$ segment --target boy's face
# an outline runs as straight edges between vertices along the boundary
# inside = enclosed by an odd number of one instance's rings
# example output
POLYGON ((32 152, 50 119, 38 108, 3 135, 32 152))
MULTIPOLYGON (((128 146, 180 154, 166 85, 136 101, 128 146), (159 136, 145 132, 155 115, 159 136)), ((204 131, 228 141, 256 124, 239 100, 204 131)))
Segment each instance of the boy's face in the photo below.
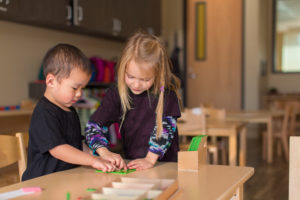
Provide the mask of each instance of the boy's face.
POLYGON ((146 71, 142 66, 138 66, 141 65, 146 65, 146 63, 138 63, 133 60, 131 60, 126 68, 125 73, 125 82, 126 84, 134 94, 140 94, 149 89, 150 89, 153 84, 155 79, 154 75, 154 71, 152 68, 146 71))
POLYGON ((46 91, 45 95, 50 101, 63 109, 68 111, 70 106, 76 102, 78 101, 82 94, 82 90, 87 84, 90 79, 90 75, 83 71, 78 68, 76 68, 71 71, 69 78, 63 78, 59 81, 56 79, 58 78, 53 75, 47 75, 46 83, 47 83, 47 90, 49 88, 48 93, 46 89, 46 91))

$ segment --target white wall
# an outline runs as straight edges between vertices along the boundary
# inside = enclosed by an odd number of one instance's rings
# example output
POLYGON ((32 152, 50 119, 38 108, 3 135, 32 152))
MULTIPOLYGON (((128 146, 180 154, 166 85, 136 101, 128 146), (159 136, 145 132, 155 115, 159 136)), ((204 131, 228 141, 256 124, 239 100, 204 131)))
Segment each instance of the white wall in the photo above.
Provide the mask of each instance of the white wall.
POLYGON ((28 83, 37 80, 42 58, 48 49, 58 43, 69 43, 74 45, 81 49, 88 57, 96 55, 104 58, 109 59, 120 54, 123 44, 119 42, 105 40, 97 38, 79 35, 70 33, 47 29, 13 23, 4 21, 0 21, 0 95, 1 93, 0 102, 0 106, 20 104, 19 103, 24 99, 28 98, 28 83))
POLYGON ((260 45, 259 44, 260 39, 259 30, 259 0, 245 0, 244 3, 245 11, 244 16, 244 39, 245 37, 244 46, 244 79, 245 77, 244 84, 244 109, 257 109, 259 104, 259 66, 260 62, 259 49, 260 45))

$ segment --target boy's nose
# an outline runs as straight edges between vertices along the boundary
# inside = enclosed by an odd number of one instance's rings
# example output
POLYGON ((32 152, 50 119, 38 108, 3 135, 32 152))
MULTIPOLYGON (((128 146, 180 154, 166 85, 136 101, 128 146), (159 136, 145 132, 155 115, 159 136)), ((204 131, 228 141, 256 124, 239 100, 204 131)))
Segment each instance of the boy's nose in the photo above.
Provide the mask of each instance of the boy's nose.
POLYGON ((75 94, 75 96, 79 98, 80 96, 81 98, 82 91, 81 90, 77 90, 75 94))

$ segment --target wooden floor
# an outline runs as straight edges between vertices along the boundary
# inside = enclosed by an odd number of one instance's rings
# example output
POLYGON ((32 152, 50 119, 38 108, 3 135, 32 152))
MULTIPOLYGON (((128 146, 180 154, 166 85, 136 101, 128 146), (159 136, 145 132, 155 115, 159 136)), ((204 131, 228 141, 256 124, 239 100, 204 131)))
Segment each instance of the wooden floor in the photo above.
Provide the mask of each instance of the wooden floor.
MULTIPOLYGON (((273 164, 268 164, 261 159, 261 141, 258 139, 247 139, 247 166, 251 166, 255 168, 255 173, 253 177, 245 184, 244 193, 244 200, 284 200, 288 199, 288 163, 284 161, 282 157, 275 156, 273 164)), ((18 182, 17 165, 11 165, 13 166, 0 170, 0 187, 1 187, 18 182)))
POLYGON ((255 172, 252 178, 247 181, 244 188, 244 200, 288 200, 288 185, 289 167, 288 162, 285 161, 283 156, 278 156, 274 150, 274 160, 272 164, 268 164, 264 161, 262 161, 261 144, 261 140, 257 139, 251 139, 247 138, 247 166, 255 167, 255 172))

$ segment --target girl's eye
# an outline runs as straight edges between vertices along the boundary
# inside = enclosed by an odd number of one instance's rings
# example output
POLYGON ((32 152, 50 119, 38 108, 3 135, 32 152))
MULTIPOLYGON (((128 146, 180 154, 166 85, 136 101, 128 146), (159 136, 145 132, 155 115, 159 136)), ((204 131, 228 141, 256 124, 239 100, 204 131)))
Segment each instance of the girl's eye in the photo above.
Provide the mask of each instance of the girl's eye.
POLYGON ((73 87, 73 88, 71 89, 76 90, 78 89, 73 87))

